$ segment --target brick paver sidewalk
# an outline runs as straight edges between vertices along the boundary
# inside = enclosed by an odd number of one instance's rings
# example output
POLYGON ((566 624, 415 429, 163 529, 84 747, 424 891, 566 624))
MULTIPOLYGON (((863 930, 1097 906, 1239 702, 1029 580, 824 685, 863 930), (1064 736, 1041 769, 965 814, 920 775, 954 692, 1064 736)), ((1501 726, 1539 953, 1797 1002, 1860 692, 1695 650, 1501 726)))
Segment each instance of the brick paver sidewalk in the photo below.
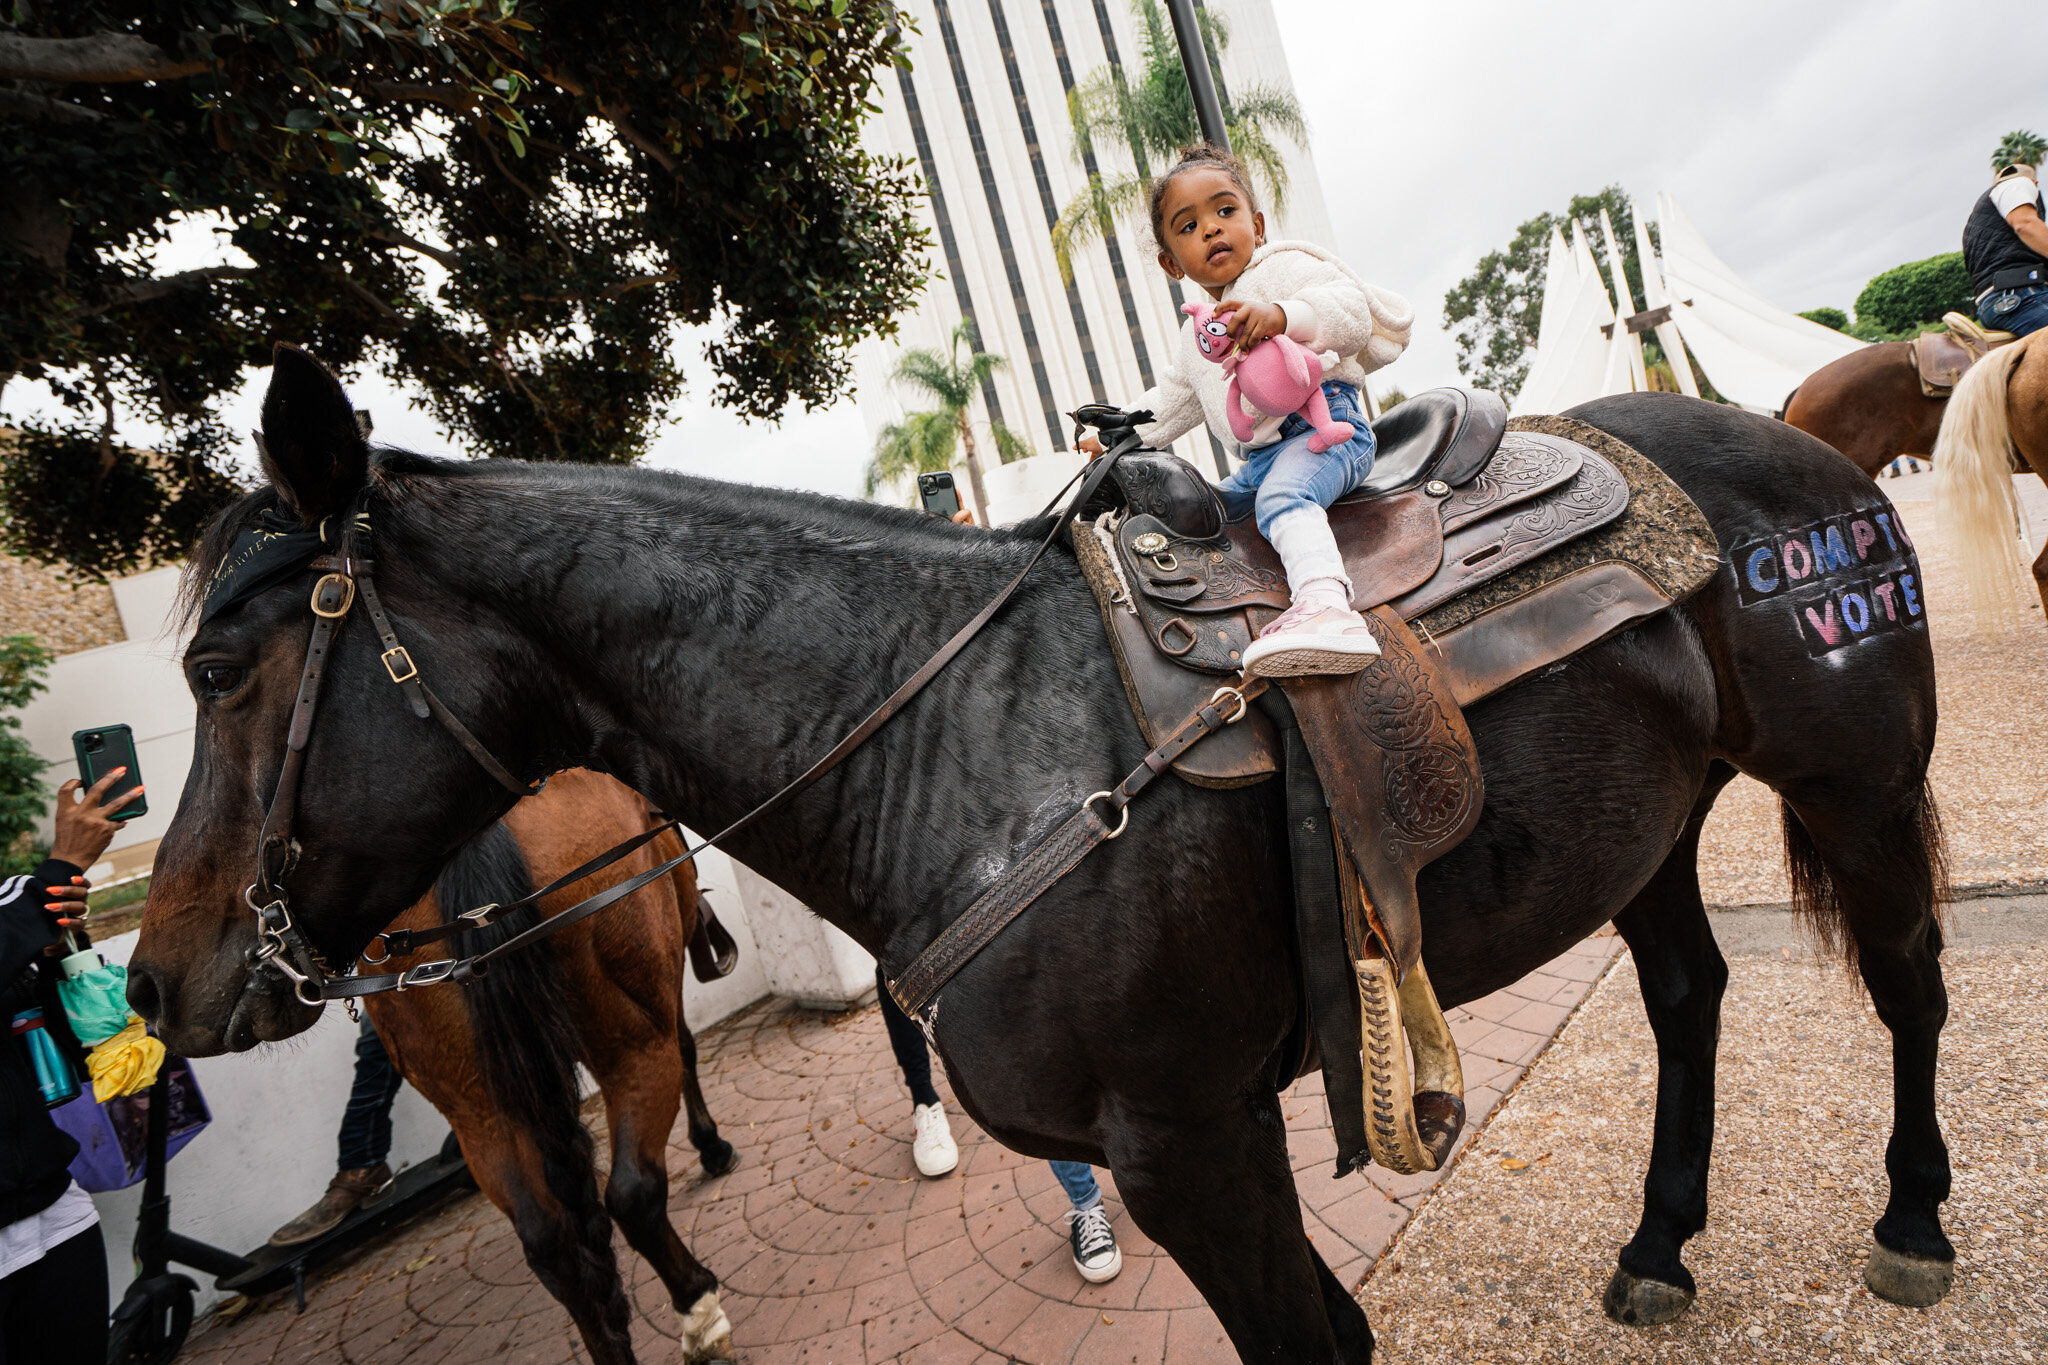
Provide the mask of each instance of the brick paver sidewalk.
MULTIPOLYGON (((672 1216, 687 1244, 716 1273, 744 1360, 767 1361, 1170 1361, 1235 1360, 1217 1322, 1185 1276, 1125 1216, 1111 1177, 1099 1172, 1125 1259, 1122 1274, 1108 1285, 1086 1286, 1072 1267, 1062 1215, 1068 1204, 1045 1164, 999 1148, 948 1102, 962 1158, 953 1176, 921 1181, 912 1167, 910 1109, 875 1007, 833 1017, 765 1002, 700 1035, 704 1086, 714 1114, 742 1157, 732 1175, 705 1181, 679 1126, 672 1148, 672 1216)), ((541 1365, 587 1358, 565 1312, 534 1282, 507 1221, 478 1195, 454 1202, 309 1285, 307 1312, 297 1315, 286 1292, 231 1320, 202 1323, 181 1359, 200 1365, 280 1361, 528 1361, 541 1365)), ((1438 1177, 1331 1178, 1334 1151, 1318 1074, 1284 1095, 1290 1147, 1311 1235, 1339 1278, 1355 1289, 1438 1177)), ((1451 1014, 1463 1055, 1473 1134, 1545 1048, 1620 948, 1618 938, 1598 937, 1507 989, 1451 1014)), ((620 1240, 617 1251, 631 1281, 639 1355, 648 1362, 675 1358, 674 1321, 658 1279, 620 1240)))

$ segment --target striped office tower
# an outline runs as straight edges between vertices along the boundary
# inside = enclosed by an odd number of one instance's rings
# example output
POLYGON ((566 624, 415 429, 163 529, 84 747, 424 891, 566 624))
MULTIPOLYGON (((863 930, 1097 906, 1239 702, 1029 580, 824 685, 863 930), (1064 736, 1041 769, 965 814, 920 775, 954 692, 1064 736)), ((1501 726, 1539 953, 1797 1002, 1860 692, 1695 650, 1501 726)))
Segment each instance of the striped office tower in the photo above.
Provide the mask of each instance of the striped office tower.
MULTIPOLYGON (((1009 362, 983 389, 975 418, 986 470, 998 467, 985 423, 993 417, 1024 438, 1038 455, 1071 450, 1071 425, 1062 415, 1084 401, 1128 401, 1149 387, 1177 329, 1179 300, 1158 265, 1148 225, 1128 220, 1075 253, 1073 282, 1063 282, 1050 241, 1050 228, 1098 163, 1107 176, 1134 169, 1124 148, 1098 144, 1086 165, 1074 155, 1067 93, 1102 69, 1142 62, 1142 32, 1129 0, 900 0, 916 19, 913 70, 885 73, 883 110, 866 129, 871 148, 914 160, 930 191, 923 207, 935 275, 893 341, 864 343, 858 358, 859 401, 870 436, 921 404, 888 380, 901 346, 943 350, 961 317, 973 318, 985 348, 1009 362)), ((1221 62, 1224 89, 1293 88, 1269 0, 1197 0, 1225 16, 1232 36, 1221 62)), ((1267 211, 1269 236, 1332 241, 1313 158, 1281 137, 1290 175, 1286 212, 1267 211)), ((1208 473, 1217 467, 1209 440, 1197 432, 1176 447, 1208 473)), ((1018 480, 992 479, 991 500, 999 519, 1007 510, 1005 494, 1018 480)))

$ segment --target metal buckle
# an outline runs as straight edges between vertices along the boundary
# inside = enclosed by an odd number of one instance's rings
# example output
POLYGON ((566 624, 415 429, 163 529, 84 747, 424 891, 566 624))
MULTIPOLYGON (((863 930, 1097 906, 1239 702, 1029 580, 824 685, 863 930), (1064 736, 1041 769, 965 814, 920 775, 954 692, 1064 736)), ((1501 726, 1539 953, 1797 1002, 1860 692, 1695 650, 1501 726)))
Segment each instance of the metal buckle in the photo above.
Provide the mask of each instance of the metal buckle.
POLYGON ((490 918, 491 913, 501 908, 498 903, 492 902, 458 914, 457 919, 470 921, 474 927, 486 927, 492 922, 490 918))
POLYGON ((369 965, 379 965, 390 960, 391 955, 388 949, 389 939, 389 933, 380 933, 371 941, 371 945, 366 945, 359 956, 361 961, 369 965), (379 943, 385 944, 385 950, 380 956, 373 958, 369 956, 369 948, 379 943))
POLYGON ((400 645, 385 651, 380 657, 394 684, 400 684, 418 677, 418 669, 405 647, 400 645), (403 662, 404 673, 400 672, 399 664, 394 662, 394 656, 403 662))
MULTIPOLYGON (((1125 804, 1121 809, 1121 819, 1115 829, 1109 831, 1105 837, 1112 840, 1120 836, 1127 826, 1130 812, 1129 805, 1125 804)), ((1084 809, 1098 799, 1109 800, 1114 796, 1113 791, 1103 790, 1092 794, 1083 800, 1082 807, 1084 809)))
POLYGON ((1234 724, 1241 720, 1248 711, 1249 702, 1237 688, 1229 686, 1217 688, 1208 702, 1213 706, 1225 697, 1234 697, 1239 704, 1236 713, 1225 718, 1225 725, 1234 724))
POLYGON ((356 594, 356 584, 353 578, 341 573, 328 573, 315 582, 310 601, 310 608, 316 616, 328 619, 338 619, 346 615, 351 608, 356 594), (332 580, 338 580, 342 585, 343 594, 340 606, 333 610, 323 610, 321 606, 322 594, 332 580))
POLYGON ((435 984, 450 978, 460 959, 451 958, 431 961, 418 965, 402 974, 395 989, 401 992, 413 986, 435 984))

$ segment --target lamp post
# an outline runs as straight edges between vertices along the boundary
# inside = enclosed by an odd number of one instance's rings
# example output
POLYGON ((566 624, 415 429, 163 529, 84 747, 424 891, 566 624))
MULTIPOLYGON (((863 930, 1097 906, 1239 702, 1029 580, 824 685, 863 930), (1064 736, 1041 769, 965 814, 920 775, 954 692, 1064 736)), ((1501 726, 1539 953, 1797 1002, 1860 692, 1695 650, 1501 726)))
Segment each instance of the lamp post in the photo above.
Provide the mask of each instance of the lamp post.
POLYGON ((1228 152, 1230 145, 1222 109, 1195 11, 1195 0, 1167 0, 1167 7, 1175 30, 1177 43, 1203 138, 1228 152))

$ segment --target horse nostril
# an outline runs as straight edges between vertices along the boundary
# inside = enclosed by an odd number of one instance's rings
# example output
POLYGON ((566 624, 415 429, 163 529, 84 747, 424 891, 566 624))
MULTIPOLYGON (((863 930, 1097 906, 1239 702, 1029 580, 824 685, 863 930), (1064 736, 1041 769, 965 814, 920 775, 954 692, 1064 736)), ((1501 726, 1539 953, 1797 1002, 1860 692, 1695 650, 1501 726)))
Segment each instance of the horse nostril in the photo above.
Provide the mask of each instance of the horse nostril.
POLYGON ((128 976, 127 999, 130 1007, 147 1021, 154 1023, 158 1017, 161 1004, 161 996, 154 974, 148 967, 131 963, 128 976))

